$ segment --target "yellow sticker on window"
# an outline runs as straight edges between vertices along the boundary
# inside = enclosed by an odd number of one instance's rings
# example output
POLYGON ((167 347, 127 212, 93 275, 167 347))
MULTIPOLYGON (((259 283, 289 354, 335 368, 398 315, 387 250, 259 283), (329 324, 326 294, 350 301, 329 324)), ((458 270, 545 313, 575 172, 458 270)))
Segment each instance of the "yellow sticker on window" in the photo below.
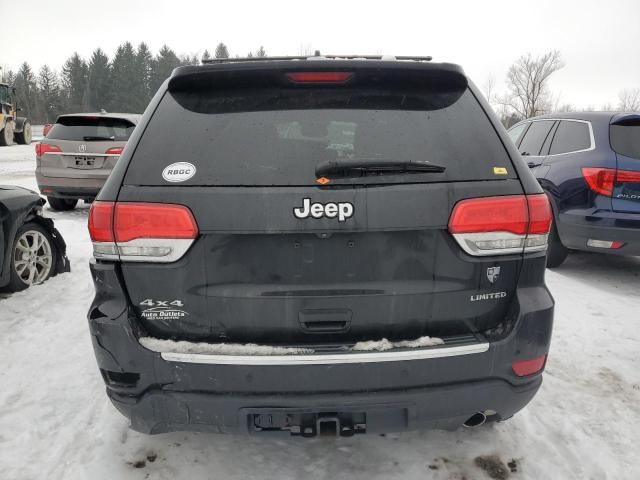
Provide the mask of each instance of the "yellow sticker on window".
POLYGON ((496 175, 507 175, 508 173, 507 168, 503 167, 493 167, 493 173, 496 175))

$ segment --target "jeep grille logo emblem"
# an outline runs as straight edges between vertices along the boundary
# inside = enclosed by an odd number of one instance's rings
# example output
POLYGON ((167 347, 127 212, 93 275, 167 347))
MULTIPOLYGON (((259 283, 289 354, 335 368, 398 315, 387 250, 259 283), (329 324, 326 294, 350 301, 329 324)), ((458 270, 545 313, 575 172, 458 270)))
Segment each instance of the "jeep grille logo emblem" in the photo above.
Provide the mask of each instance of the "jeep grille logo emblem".
POLYGON ((331 218, 336 218, 337 216, 339 222, 343 222, 353 216, 354 210, 353 204, 346 202, 335 203, 331 202, 324 204, 316 202, 317 203, 311 203, 311 198, 304 198, 302 207, 297 207, 293 209, 294 217, 301 219, 305 219, 309 217, 317 219, 324 217, 331 218))

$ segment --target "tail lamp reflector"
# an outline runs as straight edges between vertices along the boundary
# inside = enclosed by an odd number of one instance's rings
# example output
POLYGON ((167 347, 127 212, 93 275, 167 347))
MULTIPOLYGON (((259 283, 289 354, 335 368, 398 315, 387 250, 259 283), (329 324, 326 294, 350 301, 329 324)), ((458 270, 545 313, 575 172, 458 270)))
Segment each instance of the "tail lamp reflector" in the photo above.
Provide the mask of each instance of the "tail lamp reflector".
POLYGON ((522 377, 532 375, 539 372, 544 368, 547 358, 547 354, 530 359, 517 361, 512 363, 512 370, 517 376, 522 377))
POLYGON ((94 201, 91 207, 89 217, 89 231, 93 242, 95 258, 126 261, 163 262, 176 261, 184 255, 198 235, 198 227, 192 213, 186 206, 173 204, 94 201))
POLYGON ((533 195, 518 195, 465 199, 458 202, 453 209, 448 225, 449 231, 466 252, 475 256, 482 256, 541 251, 546 249, 548 235, 552 219, 552 214, 548 199, 544 193, 533 195))
POLYGON ((581 169, 582 174, 591 190, 601 195, 612 197, 615 185, 622 183, 640 183, 640 171, 626 170, 620 170, 605 168, 589 167, 585 167, 581 169))
POLYGON ((107 154, 116 155, 120 155, 122 152, 124 148, 125 147, 111 147, 104 152, 107 154))
POLYGON ((53 145, 45 143, 40 142, 35 144, 35 152, 38 157, 43 155, 47 153, 55 153, 62 152, 61 148, 56 145, 53 145))

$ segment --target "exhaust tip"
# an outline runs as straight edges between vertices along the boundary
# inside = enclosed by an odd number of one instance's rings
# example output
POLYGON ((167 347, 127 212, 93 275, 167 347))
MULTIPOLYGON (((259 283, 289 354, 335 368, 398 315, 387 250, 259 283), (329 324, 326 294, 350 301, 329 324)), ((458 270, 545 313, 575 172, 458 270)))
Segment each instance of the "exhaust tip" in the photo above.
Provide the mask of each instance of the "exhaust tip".
POLYGON ((463 423, 464 427, 471 428, 477 427, 483 425, 486 421, 487 418, 485 414, 481 412, 477 412, 470 417, 463 423))

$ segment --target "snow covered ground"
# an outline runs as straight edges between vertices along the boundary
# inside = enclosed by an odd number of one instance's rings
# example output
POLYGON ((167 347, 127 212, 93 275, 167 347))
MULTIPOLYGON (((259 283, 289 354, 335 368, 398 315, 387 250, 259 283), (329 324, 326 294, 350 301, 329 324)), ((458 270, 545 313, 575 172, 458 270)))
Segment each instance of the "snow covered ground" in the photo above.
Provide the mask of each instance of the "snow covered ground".
MULTIPOLYGON (((516 472, 505 474, 514 479, 640 479, 640 260, 592 254, 573 254, 562 268, 548 274, 548 283, 557 301, 555 332, 543 387, 530 405, 508 422, 479 429, 450 432, 434 431, 343 439, 283 440, 185 433, 145 436, 128 430, 126 421, 108 402, 93 356, 85 316, 93 291, 87 264, 91 250, 86 230, 87 208, 83 206, 72 212, 58 213, 48 211, 67 241, 72 272, 20 293, 0 298, 0 476, 3 480, 52 479, 283 479, 431 479, 466 480, 490 478, 485 470, 497 462, 510 463, 516 472)), ((35 188, 33 146, 0 147, 0 182, 35 188)))

